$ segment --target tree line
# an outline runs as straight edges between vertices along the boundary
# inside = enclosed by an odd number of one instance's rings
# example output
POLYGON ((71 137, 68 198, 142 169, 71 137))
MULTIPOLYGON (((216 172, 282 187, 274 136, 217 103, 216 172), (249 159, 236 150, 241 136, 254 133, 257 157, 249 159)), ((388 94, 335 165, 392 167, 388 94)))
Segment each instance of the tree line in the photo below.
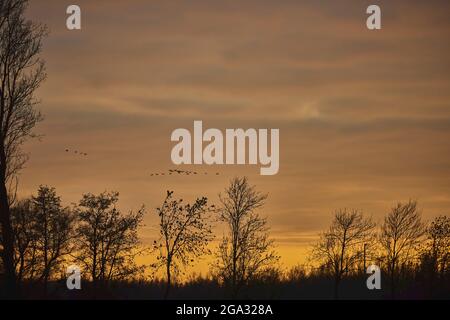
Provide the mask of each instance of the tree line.
MULTIPOLYGON (((143 205, 138 211, 121 212, 117 207, 119 196, 118 192, 104 192, 96 195, 88 193, 83 195, 79 202, 69 207, 63 206, 60 198, 53 187, 40 186, 35 195, 27 199, 18 200, 11 208, 11 219, 14 238, 14 267, 18 283, 41 285, 46 292, 49 281, 65 280, 67 265, 76 264, 82 268, 83 279, 92 283, 94 290, 107 288, 110 283, 142 280, 146 283, 152 283, 144 274, 155 275, 160 269, 164 275, 161 298, 170 298, 171 289, 180 287, 177 280, 185 267, 194 265, 203 257, 212 256, 208 278, 224 291, 225 296, 237 298, 256 282, 265 285, 284 282, 302 284, 313 280, 325 280, 333 283, 333 298, 340 298, 342 282, 360 278, 359 284, 365 285, 366 271, 369 265, 374 264, 383 270, 385 297, 395 298, 404 281, 410 284, 417 278, 423 277, 430 295, 450 282, 450 217, 438 216, 429 223, 424 222, 415 200, 393 206, 379 226, 357 209, 340 209, 335 212, 329 228, 320 234, 316 243, 312 245, 307 266, 295 266, 286 272, 281 269, 273 240, 269 236, 267 220, 258 213, 268 196, 256 190, 245 177, 235 177, 219 196, 219 205, 210 204, 206 197, 200 197, 191 203, 176 197, 174 191, 168 191, 161 205, 152 211, 158 219, 158 238, 149 247, 140 243, 138 235, 146 210, 143 205), (217 222, 222 222, 226 232, 212 251, 211 241, 215 238, 212 225, 217 222), (146 265, 139 265, 135 259, 141 255, 153 256, 156 262, 146 265)), ((186 283, 199 281, 191 277, 186 283)))
POLYGON ((14 237, 14 264, 17 281, 36 281, 42 283, 46 288, 49 280, 61 275, 65 276, 66 268, 70 262, 81 266, 88 279, 95 283, 101 283, 114 279, 125 279, 140 270, 133 259, 140 252, 136 250, 139 243, 137 232, 139 227, 142 223, 144 208, 134 212, 123 213, 116 208, 119 194, 115 192, 105 192, 97 195, 89 194, 84 194, 78 204, 71 208, 63 206, 55 188, 40 185, 36 195, 28 199, 21 200, 11 207, 11 219, 14 237))
POLYGON ((34 282, 43 285, 46 290, 50 280, 64 279, 67 266, 73 264, 82 266, 84 279, 91 281, 96 286, 104 286, 110 281, 138 279, 142 277, 146 267, 154 273, 163 266, 166 277, 166 285, 164 297, 168 298, 174 275, 178 275, 183 268, 197 262, 198 258, 211 253, 208 245, 214 237, 212 229, 212 220, 217 219, 225 223, 228 228, 228 233, 224 235, 216 251, 212 270, 230 290, 232 296, 237 296, 238 291, 248 280, 276 262, 278 258, 273 249, 273 241, 269 239, 266 219, 259 216, 255 209, 261 207, 267 196, 262 194, 249 184, 246 177, 233 179, 224 194, 220 196, 221 207, 217 208, 213 205, 209 205, 207 197, 201 197, 190 203, 174 198, 174 191, 168 191, 162 205, 154 210, 159 219, 159 237, 149 249, 141 244, 138 237, 138 230, 143 224, 143 218, 146 211, 143 206, 137 211, 122 212, 116 207, 120 195, 116 192, 104 192, 97 195, 88 193, 83 195, 80 201, 71 207, 64 207, 54 187, 40 186, 36 194, 29 198, 20 200, 11 206, 11 221, 14 238, 14 252, 13 259, 15 274, 18 284, 34 282), (137 264, 135 257, 145 254, 155 255, 157 262, 147 266, 137 264))
POLYGON ((391 297, 395 298, 398 287, 403 278, 424 274, 428 277, 427 281, 432 291, 436 279, 448 284, 450 273, 450 217, 442 215, 435 218, 432 222, 427 224, 423 220, 416 201, 409 201, 405 203, 399 203, 392 208, 378 227, 370 217, 365 217, 361 211, 344 209, 335 211, 330 227, 326 231, 320 234, 320 240, 313 246, 311 260, 318 262, 323 270, 334 279, 334 297, 338 298, 341 281, 347 276, 365 273, 369 263, 377 265, 386 275, 388 279, 387 284, 391 297))

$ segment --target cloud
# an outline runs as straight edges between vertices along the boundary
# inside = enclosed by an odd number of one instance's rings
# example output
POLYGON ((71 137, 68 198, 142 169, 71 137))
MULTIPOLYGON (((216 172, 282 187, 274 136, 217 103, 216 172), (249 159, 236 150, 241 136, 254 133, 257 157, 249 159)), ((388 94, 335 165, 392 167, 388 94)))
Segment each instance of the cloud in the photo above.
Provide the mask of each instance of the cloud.
POLYGON ((26 146, 32 157, 21 179, 22 194, 30 194, 41 182, 55 185, 65 201, 76 201, 82 192, 115 189, 121 191, 123 207, 134 207, 144 201, 150 209, 158 204, 166 188, 173 188, 188 197, 206 194, 214 200, 233 175, 248 175, 257 187, 270 195, 263 213, 268 216, 274 232, 280 239, 288 232, 289 238, 280 241, 304 244, 303 237, 326 227, 335 208, 356 206, 380 219, 395 201, 417 197, 427 217, 449 210, 450 140, 450 26, 448 1, 378 1, 382 8, 383 29, 378 32, 368 31, 365 26, 365 9, 370 1, 277 1, 273 0, 223 1, 79 1, 83 16, 82 32, 66 31, 64 20, 67 1, 42 0, 31 3, 29 17, 49 25, 51 33, 44 46, 49 78, 38 93, 46 120, 37 129, 46 136, 40 143, 34 141, 26 146), (229 128, 280 128, 281 165, 279 174, 269 179, 258 176, 256 168, 239 166, 204 168, 222 172, 218 179, 182 180, 149 178, 148 172, 167 169, 170 165, 170 132, 175 128, 192 126, 192 120, 203 120, 206 127, 229 128), (61 152, 68 145, 84 149, 90 154, 88 161, 81 163, 61 152))

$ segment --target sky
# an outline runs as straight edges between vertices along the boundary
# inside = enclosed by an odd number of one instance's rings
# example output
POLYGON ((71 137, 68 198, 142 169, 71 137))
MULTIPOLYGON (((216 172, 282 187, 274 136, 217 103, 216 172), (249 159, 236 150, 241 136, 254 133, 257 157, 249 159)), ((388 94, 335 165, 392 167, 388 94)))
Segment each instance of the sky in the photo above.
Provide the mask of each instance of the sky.
POLYGON ((124 210, 137 210, 143 203, 148 210, 140 237, 147 244, 158 235, 155 209, 163 200, 166 190, 174 190, 176 195, 191 200, 204 195, 214 204, 232 177, 245 175, 258 190, 268 194, 267 204, 258 212, 267 219, 283 264, 289 266, 304 261, 308 247, 329 224, 336 208, 355 208, 379 222, 397 202, 416 198, 426 220, 450 212, 450 25, 448 1, 312 1, 289 0, 203 1, 31 0, 27 14, 32 20, 46 24, 50 32, 45 41, 42 55, 46 62, 48 78, 37 93, 45 119, 35 130, 43 138, 29 141, 24 147, 31 157, 20 177, 20 194, 24 197, 35 193, 40 184, 54 185, 66 205, 77 202, 85 192, 120 191, 120 207, 124 210), (280 170, 276 176, 260 176, 259 166, 182 166, 187 170, 208 171, 208 176, 149 176, 153 173, 175 168, 171 161, 171 132, 178 128, 192 129, 194 120, 202 120, 204 128, 278 128, 280 132, 280 170), (382 12, 382 29, 373 31, 366 29, 366 7, 378 3, 382 12), (66 27, 66 7, 78 4, 82 12, 82 30, 69 31, 66 27), (65 148, 87 152, 86 157, 65 152, 65 148))

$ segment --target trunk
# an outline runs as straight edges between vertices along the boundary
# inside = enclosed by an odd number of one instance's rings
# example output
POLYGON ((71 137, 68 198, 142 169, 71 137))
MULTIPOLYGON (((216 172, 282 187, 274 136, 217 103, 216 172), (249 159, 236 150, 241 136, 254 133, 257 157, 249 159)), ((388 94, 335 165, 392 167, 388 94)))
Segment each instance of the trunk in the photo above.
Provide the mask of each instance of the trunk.
POLYGON ((334 293, 334 298, 335 300, 339 300, 339 289, 340 279, 336 278, 335 280, 334 293))
POLYGON ((170 258, 169 258, 166 264, 167 281, 166 288, 164 295, 164 299, 166 300, 168 298, 171 285, 171 273, 170 269, 171 265, 171 261, 170 258))
POLYGON ((346 248, 346 237, 347 231, 344 231, 343 239, 342 243, 340 256, 339 260, 339 264, 336 269, 335 287, 334 292, 334 297, 337 301, 339 298, 339 286, 343 272, 345 250, 346 248))
POLYGON ((233 252, 232 271, 232 298, 235 299, 237 295, 237 266, 236 250, 233 245, 233 252))
POLYGON ((237 256, 238 246, 239 226, 239 222, 237 221, 235 222, 234 222, 232 227, 233 233, 232 254, 232 298, 236 300, 238 292, 237 283, 237 256))
POLYGON ((395 238, 394 241, 393 246, 393 250, 391 263, 390 268, 390 281, 391 289, 390 287, 391 298, 394 299, 395 299, 395 287, 396 283, 395 274, 395 270, 397 262, 397 238, 395 238))
POLYGON ((429 291, 429 297, 432 298, 433 296, 435 277, 439 270, 438 268, 437 257, 437 253, 436 244, 435 240, 433 240, 432 251, 432 264, 430 276, 429 291))
POLYGON ((0 184, 0 217, 3 245, 3 249, 2 256, 5 274, 5 295, 10 298, 16 298, 18 295, 18 291, 15 271, 14 264, 14 239, 13 232, 10 219, 10 212, 8 200, 7 192, 5 184, 4 173, 3 178, 0 184))
POLYGON ((46 293, 47 293, 48 287, 48 276, 47 272, 48 268, 48 221, 45 199, 43 201, 44 229, 44 288, 46 293))
POLYGON ((339 287, 341 279, 340 268, 340 266, 336 266, 335 269, 335 276, 334 293, 334 299, 337 300, 339 299, 339 287))
POLYGON ((391 298, 394 299, 395 299, 395 281, 396 283, 395 274, 395 261, 394 259, 391 265, 390 276, 391 294, 391 298))
POLYGON ((92 271, 91 269, 92 276, 92 280, 94 284, 94 288, 97 281, 97 243, 96 238, 97 240, 96 231, 95 229, 94 231, 94 236, 93 247, 92 266, 92 271))

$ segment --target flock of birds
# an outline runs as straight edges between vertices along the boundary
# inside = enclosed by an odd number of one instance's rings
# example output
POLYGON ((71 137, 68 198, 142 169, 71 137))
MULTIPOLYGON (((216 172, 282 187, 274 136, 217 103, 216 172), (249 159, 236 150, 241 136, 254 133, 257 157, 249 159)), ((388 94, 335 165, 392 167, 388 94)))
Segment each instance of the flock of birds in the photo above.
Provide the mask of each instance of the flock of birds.
MULTIPOLYGON (((186 176, 193 175, 199 175, 202 173, 195 171, 191 171, 175 169, 169 169, 168 172, 155 173, 151 173, 150 176, 161 176, 178 174, 179 175, 188 175, 186 176)), ((83 156, 87 156, 88 155, 87 153, 76 150, 71 150, 67 148, 65 151, 67 153, 72 153, 83 156)), ((203 175, 208 175, 208 172, 204 172, 203 175)), ((216 171, 215 175, 219 175, 218 171, 217 173, 216 171)))
MULTIPOLYGON (((150 176, 161 176, 177 174, 180 175, 197 175, 201 174, 200 172, 192 171, 181 170, 175 169, 169 169, 168 172, 156 173, 151 173, 150 176)), ((203 174, 208 176, 208 172, 204 172, 203 174)), ((218 171, 215 175, 219 175, 218 171)))
POLYGON ((73 150, 73 151, 69 149, 65 149, 66 154, 67 153, 72 152, 75 154, 81 155, 83 156, 87 156, 88 154, 84 152, 81 152, 77 150, 73 150))

